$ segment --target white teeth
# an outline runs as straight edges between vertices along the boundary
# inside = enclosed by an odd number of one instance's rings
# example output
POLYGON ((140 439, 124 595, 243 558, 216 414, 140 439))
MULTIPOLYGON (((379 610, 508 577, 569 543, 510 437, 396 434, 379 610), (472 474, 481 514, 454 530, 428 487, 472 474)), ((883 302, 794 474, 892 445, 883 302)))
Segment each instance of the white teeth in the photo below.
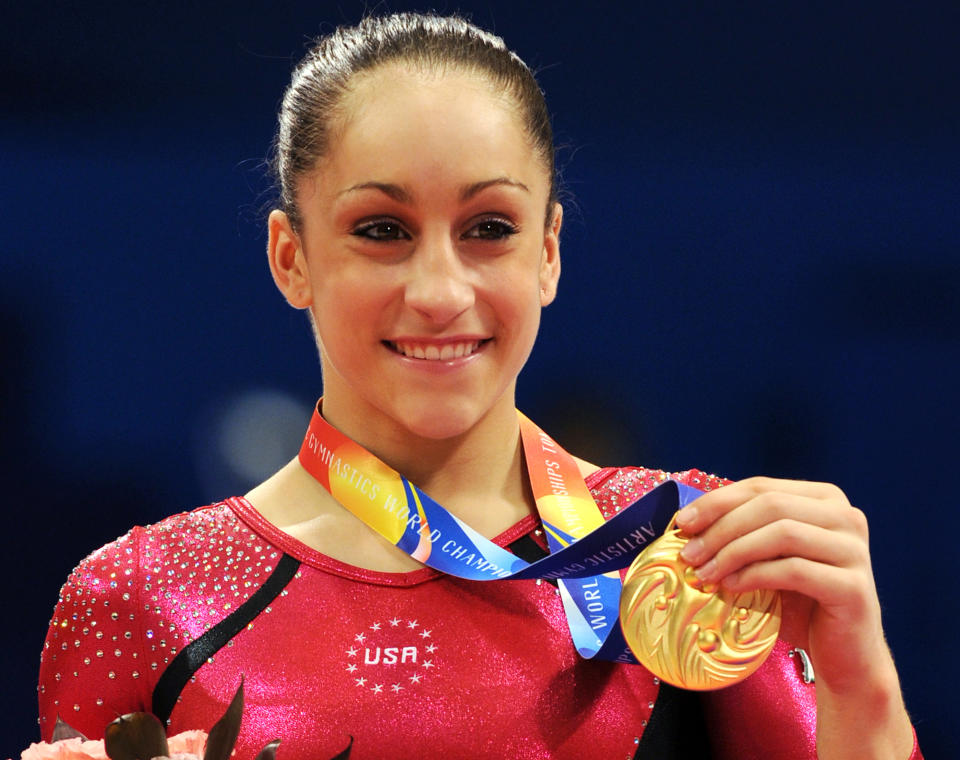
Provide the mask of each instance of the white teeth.
POLYGON ((431 344, 426 345, 413 343, 400 342, 392 344, 398 352, 410 358, 446 361, 470 355, 480 347, 480 340, 453 344, 445 344, 441 347, 431 344))

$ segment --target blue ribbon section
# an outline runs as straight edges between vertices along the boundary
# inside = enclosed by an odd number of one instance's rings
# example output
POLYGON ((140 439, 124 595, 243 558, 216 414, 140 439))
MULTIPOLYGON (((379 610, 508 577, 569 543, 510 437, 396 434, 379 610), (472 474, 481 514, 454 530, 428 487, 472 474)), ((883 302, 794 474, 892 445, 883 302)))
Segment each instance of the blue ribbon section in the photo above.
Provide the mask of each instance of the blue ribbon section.
POLYGON ((575 647, 582 656, 622 662, 636 662, 626 644, 619 626, 620 569, 628 566, 649 543, 663 533, 674 513, 702 495, 698 489, 668 480, 618 513, 586 536, 576 540, 553 525, 544 524, 551 555, 533 563, 528 563, 479 534, 403 478, 409 515, 405 532, 397 545, 411 554, 427 536, 431 546, 429 556, 424 559, 426 565, 451 575, 472 580, 517 579, 540 579, 557 580, 575 647))
MULTIPOLYGON (((661 535, 675 512, 702 494, 698 489, 668 480, 638 500, 626 507, 595 530, 568 546, 554 550, 552 546, 550 555, 516 574, 514 578, 531 578, 558 579, 590 577, 627 567, 649 542, 661 535)), ((556 528, 549 526, 552 531, 559 533, 556 528)))

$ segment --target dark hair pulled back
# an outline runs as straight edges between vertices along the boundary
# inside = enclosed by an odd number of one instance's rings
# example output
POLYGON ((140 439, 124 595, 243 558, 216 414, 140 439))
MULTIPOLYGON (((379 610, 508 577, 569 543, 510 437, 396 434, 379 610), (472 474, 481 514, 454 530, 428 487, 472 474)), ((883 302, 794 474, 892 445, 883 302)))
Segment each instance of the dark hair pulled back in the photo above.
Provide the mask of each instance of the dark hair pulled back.
POLYGON ((294 71, 280 107, 272 167, 279 190, 279 202, 295 229, 301 229, 302 221, 295 195, 298 181, 314 168, 330 148, 331 125, 354 76, 391 62, 406 62, 425 69, 457 68, 486 76, 495 89, 511 97, 535 150, 544 163, 550 177, 549 212, 557 198, 554 145, 549 115, 543 94, 529 68, 500 38, 456 16, 443 17, 431 14, 399 13, 391 15, 367 17, 356 26, 342 27, 316 40, 294 71))

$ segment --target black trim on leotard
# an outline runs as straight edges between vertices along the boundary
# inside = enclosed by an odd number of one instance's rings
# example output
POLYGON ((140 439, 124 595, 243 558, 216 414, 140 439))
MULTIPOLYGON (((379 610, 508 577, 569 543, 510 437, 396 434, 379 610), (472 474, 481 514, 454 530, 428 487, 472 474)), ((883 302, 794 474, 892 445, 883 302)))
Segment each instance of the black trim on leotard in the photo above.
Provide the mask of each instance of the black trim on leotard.
POLYGON ((260 614, 283 590, 292 579, 300 566, 300 561, 284 553, 273 571, 261 587, 232 613, 181 650, 161 675, 154 689, 152 697, 152 712, 166 725, 179 696, 193 674, 210 658, 260 614))

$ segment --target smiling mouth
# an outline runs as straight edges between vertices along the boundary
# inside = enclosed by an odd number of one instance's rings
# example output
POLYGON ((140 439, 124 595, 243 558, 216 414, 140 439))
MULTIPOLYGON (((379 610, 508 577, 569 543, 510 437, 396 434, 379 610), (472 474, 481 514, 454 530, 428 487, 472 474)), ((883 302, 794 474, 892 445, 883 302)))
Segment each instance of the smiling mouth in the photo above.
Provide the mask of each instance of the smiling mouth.
POLYGON ((410 341, 383 341, 383 343, 395 352, 409 358, 431 361, 447 361, 468 356, 474 353, 491 339, 467 341, 439 345, 422 343, 410 341))

